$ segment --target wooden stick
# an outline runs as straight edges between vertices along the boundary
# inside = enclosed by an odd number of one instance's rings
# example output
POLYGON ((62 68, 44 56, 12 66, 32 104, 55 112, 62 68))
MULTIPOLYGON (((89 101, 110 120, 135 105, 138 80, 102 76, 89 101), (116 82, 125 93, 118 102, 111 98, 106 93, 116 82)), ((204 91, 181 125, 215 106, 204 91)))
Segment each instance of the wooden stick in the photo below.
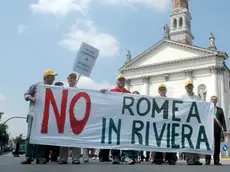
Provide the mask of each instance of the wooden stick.
POLYGON ((76 78, 75 86, 76 88, 77 83, 78 83, 81 76, 81 75, 80 73, 77 79, 76 78))

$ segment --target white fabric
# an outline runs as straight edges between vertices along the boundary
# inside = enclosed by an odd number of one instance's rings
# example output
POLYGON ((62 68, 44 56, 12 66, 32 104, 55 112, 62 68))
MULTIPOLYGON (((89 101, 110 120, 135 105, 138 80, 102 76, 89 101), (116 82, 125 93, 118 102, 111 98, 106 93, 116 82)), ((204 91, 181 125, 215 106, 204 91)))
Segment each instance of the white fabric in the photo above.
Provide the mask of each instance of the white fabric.
MULTIPOLYGON (((31 143, 37 144, 54 145, 73 147, 104 149, 140 150, 144 151, 177 152, 187 152, 205 154, 213 154, 213 104, 206 102, 199 102, 185 101, 176 99, 157 97, 146 97, 141 95, 113 93, 109 92, 104 94, 98 91, 87 90, 75 88, 64 88, 39 85, 34 120, 31 137, 31 143), (199 132, 202 127, 206 130, 201 136, 201 141, 206 136, 210 149, 209 151, 205 142, 198 143, 199 132), (184 136, 191 131, 191 142, 194 146, 190 147, 189 140, 184 136), (168 100, 168 105, 164 113, 162 106, 168 100), (137 109, 139 105, 139 113, 143 113, 148 109, 147 115, 139 115, 137 109), (106 121, 104 129, 104 143, 103 140, 103 120, 106 121), (85 95, 90 101, 86 102, 81 95, 85 95), (89 112, 89 119, 85 113, 87 108, 89 112), (124 105, 129 106, 133 114, 130 114, 130 111, 124 105), (198 117, 201 122, 194 116, 198 110, 198 117), (179 145, 179 149, 173 146, 173 141, 175 145, 179 145), (182 144, 182 138, 184 138, 184 148, 182 144), (70 117, 73 109, 74 116, 70 117), (60 116, 66 115, 64 120, 60 116), (190 119, 189 113, 193 115, 190 119), (120 120, 120 131, 118 126, 120 120), (50 99, 52 94, 54 99, 50 99), (168 111, 168 118, 164 119, 167 115, 168 111), (65 94, 67 101, 64 100, 65 94), (47 117, 47 126, 45 123, 47 117), (82 127, 82 131, 78 129, 82 127), (85 124, 80 122, 85 121, 85 124), (110 129, 112 134, 109 134, 110 129), (117 135, 115 130, 118 130, 117 135), (66 110, 64 108, 66 103, 66 110), (54 112, 55 106, 57 108, 54 112), (109 136, 111 139, 109 143, 109 136), (157 104, 152 103, 155 101, 157 104), (155 111, 155 117, 153 114, 155 111)), ((199 98, 194 96, 194 100, 199 98)))

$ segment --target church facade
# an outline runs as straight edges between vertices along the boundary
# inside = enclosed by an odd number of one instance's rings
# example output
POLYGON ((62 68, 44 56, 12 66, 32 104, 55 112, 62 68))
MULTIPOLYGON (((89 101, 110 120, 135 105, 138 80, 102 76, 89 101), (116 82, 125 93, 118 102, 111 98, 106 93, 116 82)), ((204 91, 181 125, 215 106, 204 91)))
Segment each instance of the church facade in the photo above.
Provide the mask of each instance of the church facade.
POLYGON ((127 57, 125 65, 120 68, 120 72, 126 77, 127 81, 126 86, 131 91, 139 91, 140 94, 154 96, 158 95, 158 84, 166 84, 168 92, 166 96, 170 97, 179 98, 185 93, 185 82, 189 80, 193 82, 195 94, 200 96, 205 101, 209 101, 211 96, 216 95, 218 98, 218 106, 224 109, 228 129, 230 129, 229 115, 230 107, 229 109, 230 95, 230 69, 224 64, 228 57, 227 53, 218 50, 215 45, 215 36, 211 33, 209 38, 210 46, 206 48, 193 45, 192 40, 193 42, 194 37, 191 31, 191 22, 192 18, 190 13, 188 0, 173 0, 173 10, 170 19, 170 27, 167 25, 164 26, 164 31, 165 33, 163 39, 139 55, 132 59, 129 55, 127 57))

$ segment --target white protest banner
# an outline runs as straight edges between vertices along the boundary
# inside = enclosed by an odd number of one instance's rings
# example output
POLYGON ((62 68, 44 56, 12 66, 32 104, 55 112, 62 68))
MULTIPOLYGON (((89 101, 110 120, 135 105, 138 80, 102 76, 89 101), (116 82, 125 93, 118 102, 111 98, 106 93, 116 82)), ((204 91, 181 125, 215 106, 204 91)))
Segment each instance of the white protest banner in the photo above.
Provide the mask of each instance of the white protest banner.
POLYGON ((78 73, 87 77, 90 77, 90 75, 94 66, 95 63, 99 54, 99 50, 94 47, 83 42, 77 54, 76 58, 74 62, 73 71, 77 72, 78 73))
POLYGON ((74 88, 63 88, 41 85, 39 85, 32 130, 30 141, 34 144, 55 145, 72 147, 93 148, 118 149, 125 150, 129 149, 134 150, 170 152, 190 152, 202 154, 213 154, 213 104, 206 102, 196 102, 158 97, 153 97, 130 94, 113 93, 109 92, 104 94, 98 91, 87 90, 74 88))

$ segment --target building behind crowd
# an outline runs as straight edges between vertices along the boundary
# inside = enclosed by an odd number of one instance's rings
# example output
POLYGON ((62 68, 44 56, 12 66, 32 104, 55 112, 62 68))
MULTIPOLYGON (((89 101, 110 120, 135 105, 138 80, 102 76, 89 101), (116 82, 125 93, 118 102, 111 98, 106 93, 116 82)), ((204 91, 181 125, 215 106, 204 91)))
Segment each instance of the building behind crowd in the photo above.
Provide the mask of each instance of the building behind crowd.
POLYGON ((120 72, 126 76, 127 80, 127 88, 131 91, 137 90, 144 95, 158 95, 158 85, 162 83, 166 84, 168 91, 167 96, 178 98, 185 93, 185 82, 188 80, 193 81, 195 94, 199 95, 204 101, 209 101, 211 96, 216 95, 219 99, 217 105, 224 109, 228 131, 230 131, 229 113, 230 109, 229 107, 230 97, 230 69, 225 65, 225 61, 229 58, 226 52, 218 50, 215 44, 215 37, 211 32, 209 39, 209 47, 204 48, 193 45, 194 37, 191 30, 191 24, 192 18, 190 13, 188 0, 173 0, 173 8, 170 17, 170 26, 166 25, 164 27, 164 35, 162 39, 154 45, 139 55, 134 58, 131 58, 131 54, 128 54, 125 65, 120 68, 120 72))

